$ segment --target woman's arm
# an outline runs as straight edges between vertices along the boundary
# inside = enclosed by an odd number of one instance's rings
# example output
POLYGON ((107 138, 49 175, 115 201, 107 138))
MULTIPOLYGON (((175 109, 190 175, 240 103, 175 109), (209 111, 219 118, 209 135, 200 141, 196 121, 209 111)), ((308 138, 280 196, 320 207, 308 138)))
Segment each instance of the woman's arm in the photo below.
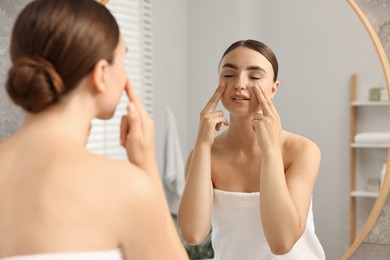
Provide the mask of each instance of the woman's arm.
POLYGON ((121 143, 126 149, 129 161, 133 164, 135 169, 125 173, 133 175, 128 177, 130 180, 124 182, 125 184, 130 183, 131 187, 124 187, 120 192, 124 198, 125 211, 122 215, 124 225, 128 227, 121 230, 121 239, 126 258, 131 259, 189 259, 179 237, 168 207, 158 170, 155 155, 154 128, 154 123, 147 113, 142 103, 137 96, 128 79, 126 87, 126 92, 130 101, 128 108, 128 114, 122 118, 121 127, 121 143))
POLYGON ((211 227, 211 214, 213 194, 211 176, 211 158, 210 148, 203 146, 195 147, 188 157, 186 164, 186 183, 181 200, 178 213, 178 225, 183 238, 189 245, 196 245, 201 243, 205 238, 209 232, 211 227))
POLYGON ((271 100, 266 93, 256 86, 253 90, 259 101, 262 108, 262 113, 255 113, 253 123, 257 136, 259 146, 262 152, 262 158, 260 182, 260 211, 264 233, 271 249, 274 254, 287 254, 304 232, 312 194, 320 163, 320 153, 318 147, 313 143, 306 139, 302 138, 295 142, 300 143, 287 148, 289 152, 294 158, 288 167, 285 173, 280 139, 281 133, 281 125, 279 116, 271 100))
POLYGON ((222 111, 214 111, 226 87, 223 83, 217 89, 212 97, 202 112, 200 122, 196 144, 194 148, 187 159, 185 172, 186 178, 186 183, 179 208, 178 217, 178 223, 183 239, 190 244, 197 244, 201 243, 210 231, 211 223, 211 214, 213 194, 213 188, 211 178, 211 147, 214 141, 214 133, 215 129, 219 130, 222 123, 228 125, 227 121, 223 116, 222 111))
POLYGON ((320 153, 318 147, 314 144, 306 140, 296 152, 294 160, 289 166, 284 174, 283 163, 281 153, 278 149, 264 153, 261 167, 260 200, 260 207, 263 229, 269 245, 273 253, 278 254, 283 254, 288 253, 303 233, 305 229, 308 212, 310 205, 313 190, 320 163, 320 153))
POLYGON ((120 189, 125 201, 122 205, 121 223, 125 223, 123 227, 120 231, 122 244, 120 244, 125 255, 125 259, 140 259, 144 260, 165 259, 169 260, 174 259, 182 260, 188 259, 188 255, 180 238, 168 208, 164 194, 160 192, 160 189, 152 177, 140 169, 131 171, 132 176, 128 176, 127 184, 127 190, 120 189))

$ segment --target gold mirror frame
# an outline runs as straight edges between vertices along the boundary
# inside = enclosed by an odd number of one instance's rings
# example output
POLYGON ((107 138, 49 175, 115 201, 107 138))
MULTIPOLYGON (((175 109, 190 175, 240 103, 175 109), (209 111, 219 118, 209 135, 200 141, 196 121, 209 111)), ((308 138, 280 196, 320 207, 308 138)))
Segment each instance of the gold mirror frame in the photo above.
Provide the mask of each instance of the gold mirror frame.
POLYGON ((94 0, 103 5, 105 5, 110 1, 108 0, 94 0))
MULTIPOLYGON (((383 209, 388 197, 390 189, 389 167, 390 155, 389 156, 390 149, 388 150, 386 172, 384 180, 383 185, 376 200, 372 209, 362 229, 350 247, 346 252, 342 258, 343 259, 349 259, 357 250, 374 226, 379 216, 383 209)), ((387 87, 390 93, 390 69, 389 60, 378 36, 373 27, 367 18, 357 4, 352 0, 347 0, 348 2, 360 19, 368 32, 377 52, 383 69, 387 87)))

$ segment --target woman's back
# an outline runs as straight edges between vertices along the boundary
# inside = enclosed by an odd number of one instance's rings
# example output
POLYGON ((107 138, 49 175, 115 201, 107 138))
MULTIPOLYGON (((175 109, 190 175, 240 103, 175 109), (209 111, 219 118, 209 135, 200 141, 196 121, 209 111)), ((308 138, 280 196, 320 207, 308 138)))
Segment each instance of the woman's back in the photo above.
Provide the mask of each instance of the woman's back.
MULTIPOLYGON (((124 195, 133 191, 134 197, 138 197, 132 186, 141 175, 137 173, 137 168, 128 163, 119 162, 91 154, 81 147, 76 149, 72 141, 66 139, 58 140, 46 134, 38 138, 37 131, 23 128, 21 132, 0 144, 0 163, 2 170, 0 174, 0 256, 11 255, 15 253, 54 252, 94 250, 98 251, 116 248, 120 245, 120 232, 127 224, 122 220, 128 206, 137 201, 122 203, 127 199, 124 195)), ((126 215, 127 220, 130 224, 133 216, 126 215)))
POLYGON ((104 252, 100 256, 118 259, 119 250, 125 259, 187 259, 187 255, 175 229, 164 195, 157 167, 154 146, 154 125, 131 85, 125 69, 126 45, 115 19, 107 9, 93 0, 35 0, 28 4, 19 15, 14 25, 10 47, 11 64, 6 84, 7 92, 14 103, 22 107, 26 113, 26 120, 18 132, 0 144, 0 258, 25 255, 29 256, 45 254, 45 259, 68 253, 75 257, 84 257, 83 252, 94 259, 95 252, 104 252), (128 114, 124 115, 120 126, 121 144, 126 150, 129 162, 121 162, 90 153, 86 150, 87 134, 94 118, 105 120, 112 117, 124 91, 129 97, 128 114))

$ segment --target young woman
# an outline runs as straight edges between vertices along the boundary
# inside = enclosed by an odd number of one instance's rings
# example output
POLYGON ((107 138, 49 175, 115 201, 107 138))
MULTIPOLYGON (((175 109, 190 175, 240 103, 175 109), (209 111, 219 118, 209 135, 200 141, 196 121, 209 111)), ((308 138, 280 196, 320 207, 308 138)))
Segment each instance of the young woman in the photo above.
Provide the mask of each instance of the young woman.
POLYGON ((324 252, 314 232, 311 204, 312 194, 320 163, 320 151, 314 143, 304 137, 282 130, 279 115, 272 102, 279 86, 277 60, 271 49, 261 42, 250 40, 234 42, 224 53, 219 66, 219 86, 210 100, 201 113, 200 123, 196 143, 186 162, 186 184, 179 210, 178 221, 183 238, 190 244, 200 244, 212 228, 212 243, 216 259, 325 259, 324 252), (226 119, 221 111, 214 111, 220 99, 230 115, 230 121, 226 119), (229 127, 222 133, 214 138, 214 131, 219 130, 222 124, 229 127))
POLYGON ((18 17, 13 29, 10 50, 12 62, 7 81, 7 92, 14 102, 26 111, 26 120, 18 132, 0 144, 0 258, 10 259, 188 259, 169 213, 160 181, 154 151, 154 124, 136 95, 126 74, 124 64, 126 47, 115 20, 106 8, 92 0, 35 0, 28 4, 18 17), (130 98, 128 112, 121 123, 121 143, 126 148, 129 162, 121 162, 90 153, 85 147, 92 118, 108 119, 113 115, 124 89, 130 98))

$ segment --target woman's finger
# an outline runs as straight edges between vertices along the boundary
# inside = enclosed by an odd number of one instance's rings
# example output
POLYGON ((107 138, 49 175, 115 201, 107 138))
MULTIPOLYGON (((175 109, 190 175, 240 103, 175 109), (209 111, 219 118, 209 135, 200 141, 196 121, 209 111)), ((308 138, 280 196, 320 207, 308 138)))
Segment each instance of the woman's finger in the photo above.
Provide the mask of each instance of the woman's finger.
POLYGON ((125 115, 121 117, 120 132, 120 144, 124 147, 125 147, 126 141, 126 137, 128 133, 128 123, 127 116, 125 115))
POLYGON ((271 114, 270 108, 268 102, 266 98, 266 94, 265 91, 258 86, 254 86, 253 89, 254 93, 258 100, 262 110, 264 116, 267 116, 271 114))
POLYGON ((137 95, 133 87, 130 79, 128 79, 126 85, 125 90, 128 97, 131 102, 133 103, 135 107, 141 115, 142 117, 146 117, 149 116, 143 104, 137 95))
POLYGON ((130 102, 128 106, 127 107, 127 124, 128 130, 126 136, 126 140, 132 139, 135 140, 141 138, 142 138, 143 132, 142 125, 142 121, 139 113, 133 102, 130 102))
POLYGON ((221 83, 214 93, 213 95, 208 102, 205 107, 203 111, 207 113, 208 112, 210 112, 215 111, 215 107, 216 109, 218 103, 222 96, 226 88, 226 83, 221 83))

